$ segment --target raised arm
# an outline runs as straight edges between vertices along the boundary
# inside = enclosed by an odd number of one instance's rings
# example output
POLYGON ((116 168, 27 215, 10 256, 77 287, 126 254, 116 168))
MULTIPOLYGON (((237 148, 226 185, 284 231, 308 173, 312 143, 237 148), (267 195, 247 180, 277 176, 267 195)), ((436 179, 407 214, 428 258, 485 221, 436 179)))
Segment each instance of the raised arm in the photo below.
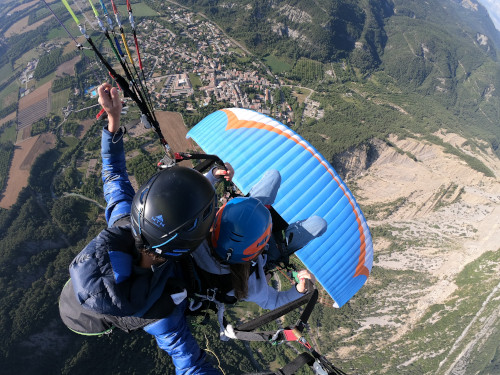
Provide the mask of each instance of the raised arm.
POLYGON ((120 115, 122 106, 117 89, 113 87, 109 84, 105 83, 98 88, 99 98, 99 102, 108 114, 108 125, 102 132, 101 148, 102 164, 102 174, 104 197, 107 203, 105 215, 109 228, 119 219, 130 214, 131 203, 135 193, 129 180, 126 168, 125 156, 123 144, 122 130, 120 128, 120 115))
POLYGON ((245 301, 253 302, 259 305, 260 307, 271 310, 275 309, 299 298, 306 292, 305 285, 305 279, 310 279, 314 284, 314 276, 305 270, 299 272, 298 276, 300 281, 296 285, 285 291, 277 291, 267 283, 264 270, 265 259, 261 256, 260 256, 257 261, 258 262, 257 269, 250 277, 248 283, 248 295, 245 299, 245 301))

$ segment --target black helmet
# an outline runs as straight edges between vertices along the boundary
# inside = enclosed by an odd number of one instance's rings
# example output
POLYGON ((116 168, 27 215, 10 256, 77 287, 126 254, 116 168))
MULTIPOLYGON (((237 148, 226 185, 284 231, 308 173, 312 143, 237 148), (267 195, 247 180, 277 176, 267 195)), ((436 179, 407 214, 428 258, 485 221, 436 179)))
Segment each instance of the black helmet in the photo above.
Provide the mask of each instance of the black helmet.
POLYGON ((166 256, 177 256, 188 253, 197 248, 206 237, 212 224, 216 211, 216 194, 213 186, 201 173, 189 168, 178 166, 174 166, 156 173, 141 187, 135 195, 132 204, 131 215, 132 231, 137 242, 159 255, 166 256))

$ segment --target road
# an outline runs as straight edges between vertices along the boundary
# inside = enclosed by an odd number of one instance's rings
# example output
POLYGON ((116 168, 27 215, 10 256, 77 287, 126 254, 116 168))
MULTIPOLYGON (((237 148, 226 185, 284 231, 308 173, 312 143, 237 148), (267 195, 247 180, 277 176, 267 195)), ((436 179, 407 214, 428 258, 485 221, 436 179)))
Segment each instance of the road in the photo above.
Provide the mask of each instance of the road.
POLYGON ((92 199, 80 194, 76 193, 68 193, 66 192, 62 194, 64 197, 71 196, 79 197, 80 198, 91 202, 98 206, 100 208, 104 210, 105 210, 105 207, 103 206, 98 202, 92 199))
POLYGON ((469 324, 457 339, 445 358, 440 364, 438 370, 439 370, 447 359, 455 351, 465 338, 469 339, 470 341, 460 353, 445 373, 447 375, 451 374, 464 375, 467 373, 467 367, 469 358, 475 346, 482 341, 484 342, 486 337, 496 328, 500 313, 498 310, 493 314, 485 319, 482 314, 489 302, 498 298, 497 294, 500 290, 500 282, 491 292, 483 303, 482 307, 476 314, 469 324), (480 319, 484 320, 481 330, 475 335, 469 333, 470 328, 480 319))

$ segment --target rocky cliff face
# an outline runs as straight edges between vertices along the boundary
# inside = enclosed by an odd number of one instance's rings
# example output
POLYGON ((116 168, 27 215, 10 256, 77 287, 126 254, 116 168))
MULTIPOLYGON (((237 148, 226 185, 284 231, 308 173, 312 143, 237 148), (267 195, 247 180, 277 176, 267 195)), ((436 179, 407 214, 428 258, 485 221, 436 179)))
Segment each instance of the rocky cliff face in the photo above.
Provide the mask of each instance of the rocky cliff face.
MULTIPOLYGON (((411 337, 426 324, 437 325, 446 315, 435 316, 429 321, 430 312, 438 306, 443 306, 453 298, 460 287, 457 281, 457 274, 488 251, 499 251, 500 244, 500 159, 488 148, 471 148, 465 139, 455 134, 438 132, 438 136, 445 142, 480 160, 494 172, 495 177, 487 177, 473 169, 462 159, 446 152, 443 147, 428 142, 418 137, 402 139, 391 137, 389 144, 375 140, 359 148, 347 151, 337 157, 336 164, 364 211, 374 236, 375 259, 373 269, 399 273, 419 274, 418 279, 431 281, 429 283, 413 284, 404 296, 395 287, 399 280, 382 287, 378 292, 374 309, 359 320, 360 327, 354 337, 362 335, 365 330, 376 328, 391 333, 387 341, 387 336, 371 335, 367 347, 383 348, 402 340, 406 344, 409 340, 402 337, 411 337), (398 308, 403 299, 406 306, 403 310, 398 308)), ((453 346, 443 346, 441 354, 447 355, 440 365, 440 371, 451 370, 465 354, 456 349, 462 344, 479 351, 491 332, 491 319, 477 319, 469 335, 458 336, 453 346), (448 359, 454 364, 448 365, 448 359)), ((431 356, 437 353, 419 352, 414 348, 414 360, 399 365, 402 370, 422 356, 431 356)), ((354 355, 353 348, 347 346, 340 351, 347 358, 354 355)), ((367 287, 374 286, 382 282, 375 276, 367 280, 367 287)), ((462 368, 467 374, 467 363, 461 361, 462 368)), ((471 315, 477 314, 474 306, 469 311, 471 315)), ((494 303, 492 298, 482 304, 494 303)), ((405 289, 404 283, 398 287, 405 289)))
POLYGON ((377 160, 380 155, 380 153, 386 145, 386 143, 378 139, 374 139, 369 142, 357 147, 353 147, 339 154, 335 155, 332 164, 335 169, 344 180, 350 180, 364 175, 373 163, 377 160))

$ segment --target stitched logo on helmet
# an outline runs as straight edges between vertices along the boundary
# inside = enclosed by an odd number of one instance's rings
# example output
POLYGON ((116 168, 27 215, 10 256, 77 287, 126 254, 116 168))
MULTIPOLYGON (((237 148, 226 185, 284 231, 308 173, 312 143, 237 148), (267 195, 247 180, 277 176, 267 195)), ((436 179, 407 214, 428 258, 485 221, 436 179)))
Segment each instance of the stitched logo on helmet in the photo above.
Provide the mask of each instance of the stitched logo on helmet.
POLYGON ((154 223, 155 225, 159 227, 163 227, 165 226, 162 215, 157 215, 159 216, 152 217, 151 219, 154 223))

